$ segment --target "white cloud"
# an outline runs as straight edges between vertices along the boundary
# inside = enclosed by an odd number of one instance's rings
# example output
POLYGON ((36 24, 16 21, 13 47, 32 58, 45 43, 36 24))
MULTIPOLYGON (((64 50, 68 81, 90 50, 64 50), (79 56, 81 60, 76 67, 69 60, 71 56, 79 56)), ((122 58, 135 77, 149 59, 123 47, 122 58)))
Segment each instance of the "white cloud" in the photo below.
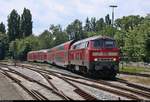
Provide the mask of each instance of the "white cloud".
POLYGON ((137 14, 146 15, 146 13, 150 13, 150 4, 148 0, 113 0, 115 1, 111 0, 0 0, 1 7, 0 10, 0 21, 6 22, 4 23, 7 24, 7 17, 12 10, 12 9, 16 9, 20 15, 22 12, 24 7, 25 7, 31 10, 33 18, 33 31, 36 35, 37 34, 41 33, 44 29, 48 29, 51 23, 52 24, 60 24, 64 27, 66 27, 66 25, 70 23, 75 19, 80 19, 81 21, 85 21, 85 18, 88 17, 94 17, 98 18, 103 17, 107 14, 111 14, 111 8, 109 8, 109 5, 113 3, 117 4, 118 6, 119 7, 115 10, 115 14, 116 18, 132 14, 137 14))

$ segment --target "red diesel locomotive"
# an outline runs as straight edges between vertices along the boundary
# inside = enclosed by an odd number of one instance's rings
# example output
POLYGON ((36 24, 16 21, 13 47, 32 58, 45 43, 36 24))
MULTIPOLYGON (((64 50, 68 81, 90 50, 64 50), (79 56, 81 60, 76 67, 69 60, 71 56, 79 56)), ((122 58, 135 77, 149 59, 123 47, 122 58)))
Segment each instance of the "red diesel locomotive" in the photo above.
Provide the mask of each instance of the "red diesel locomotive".
POLYGON ((88 74, 93 75, 99 76, 101 77, 114 78, 119 70, 120 49, 116 46, 115 40, 109 37, 99 36, 94 36, 96 37, 92 37, 78 41, 76 41, 72 40, 50 49, 37 51, 32 51, 28 53, 27 58, 28 61, 47 62, 51 64, 56 64, 54 65, 62 66, 68 69, 73 71, 77 71, 88 74))

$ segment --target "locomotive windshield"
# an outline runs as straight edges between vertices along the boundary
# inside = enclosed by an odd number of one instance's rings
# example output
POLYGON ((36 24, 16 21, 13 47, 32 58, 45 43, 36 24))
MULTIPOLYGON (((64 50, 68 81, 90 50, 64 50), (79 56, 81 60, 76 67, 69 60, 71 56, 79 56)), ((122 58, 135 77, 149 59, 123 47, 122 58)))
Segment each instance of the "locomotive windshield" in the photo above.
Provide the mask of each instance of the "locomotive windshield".
POLYGON ((93 40, 93 47, 96 48, 115 48, 116 47, 115 42, 114 40, 108 39, 95 39, 97 40, 93 40))

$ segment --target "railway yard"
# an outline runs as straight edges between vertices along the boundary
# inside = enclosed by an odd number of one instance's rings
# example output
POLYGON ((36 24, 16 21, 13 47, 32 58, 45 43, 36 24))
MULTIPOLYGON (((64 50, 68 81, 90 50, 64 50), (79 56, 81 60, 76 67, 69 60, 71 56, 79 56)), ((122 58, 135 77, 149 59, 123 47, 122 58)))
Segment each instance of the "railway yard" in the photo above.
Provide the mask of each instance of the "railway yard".
POLYGON ((118 74, 116 79, 114 80, 109 80, 95 79, 84 76, 79 75, 81 74, 76 74, 58 67, 46 64, 45 64, 22 62, 17 63, 14 67, 14 63, 2 62, 0 64, 0 79, 2 83, 0 85, 0 100, 150 100, 150 81, 145 84, 144 84, 143 80, 141 83, 137 81, 138 80, 136 79, 145 80, 149 80, 149 74, 142 74, 132 75, 128 73, 120 73, 118 74))
POLYGON ((146 0, 126 0, 128 1, 120 0, 69 0, 64 2, 64 0, 1 0, 0 18, 0 101, 37 100, 46 100, 55 101, 59 100, 88 101, 99 100, 122 101, 150 101, 150 3, 146 0), (20 4, 17 7, 16 4, 20 4))

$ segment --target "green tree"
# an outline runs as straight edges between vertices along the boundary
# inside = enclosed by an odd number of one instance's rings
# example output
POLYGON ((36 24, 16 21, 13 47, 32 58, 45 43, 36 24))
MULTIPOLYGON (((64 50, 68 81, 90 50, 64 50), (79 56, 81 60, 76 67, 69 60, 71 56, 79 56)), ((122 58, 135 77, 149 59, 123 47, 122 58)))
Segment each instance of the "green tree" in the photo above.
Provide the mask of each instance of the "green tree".
POLYGON ((137 30, 140 36, 142 36, 143 40, 143 44, 145 52, 145 56, 142 56, 144 61, 149 62, 150 62, 150 18, 148 18, 146 17, 140 26, 137 27, 137 30))
POLYGON ((30 43, 24 40, 17 42, 18 43, 17 48, 17 57, 18 59, 23 61, 27 59, 27 53, 32 50, 31 45, 30 43))
POLYGON ((127 33, 127 36, 125 40, 126 40, 125 43, 125 49, 127 54, 131 61, 139 61, 143 59, 141 59, 144 53, 144 40, 142 36, 138 34, 136 30, 132 30, 134 31, 129 31, 131 32, 127 33))
POLYGON ((68 41, 69 38, 68 37, 67 33, 63 31, 62 30, 61 26, 59 25, 53 26, 55 25, 51 25, 50 30, 52 34, 51 39, 52 37, 52 45, 53 47, 63 43, 67 41, 68 41))
POLYGON ((90 32, 91 30, 91 26, 89 18, 87 17, 84 28, 85 33, 86 32, 90 32))
POLYGON ((111 25, 111 20, 109 15, 108 13, 105 17, 105 22, 107 25, 111 25))
MULTIPOLYGON (((146 45, 145 43, 146 54, 144 60, 145 61, 150 62, 150 51, 149 53, 150 49, 150 32, 147 32, 146 45)), ((149 27, 149 29, 150 29, 150 28, 149 27)))
POLYGON ((136 16, 132 15, 130 16, 126 16, 125 18, 125 16, 116 20, 115 23, 116 27, 120 29, 128 32, 129 30, 133 30, 134 28, 135 27, 139 25, 142 21, 144 18, 139 16, 139 15, 136 16))
POLYGON ((114 36, 116 32, 116 28, 112 28, 112 26, 111 25, 107 25, 102 32, 103 32, 102 35, 111 37, 115 37, 114 36))
POLYGON ((6 33, 5 25, 4 25, 2 21, 0 24, 0 32, 2 33, 6 33))
POLYGON ((9 44, 9 55, 12 59, 16 58, 16 49, 17 49, 16 45, 16 41, 11 41, 9 44))
POLYGON ((83 32, 82 26, 82 22, 77 19, 75 21, 68 25, 66 29, 67 33, 70 37, 70 39, 74 39, 79 40, 85 38, 85 36, 83 32))
POLYGON ((22 37, 26 37, 31 35, 32 33, 32 16, 29 9, 24 8, 23 13, 21 17, 20 27, 21 31, 22 37))
POLYGON ((52 33, 51 33, 47 30, 46 30, 40 35, 39 36, 40 45, 41 49, 47 49, 52 47, 53 36, 52 33))
POLYGON ((32 49, 33 50, 40 50, 41 49, 40 44, 39 37, 32 35, 28 37, 24 38, 26 39, 21 39, 23 40, 27 42, 28 42, 32 49))
POLYGON ((96 30, 96 19, 97 18, 93 17, 91 19, 91 29, 94 33, 96 30))
POLYGON ((117 28, 118 29, 119 29, 115 35, 115 39, 116 39, 119 46, 124 47, 123 52, 127 54, 128 58, 130 58, 131 61, 150 61, 149 56, 150 58, 149 47, 149 42, 150 42, 149 38, 149 34, 150 28, 149 29, 150 23, 150 19, 149 21, 147 17, 144 18, 139 16, 131 16, 124 17, 116 20, 117 28), (122 41, 121 39, 122 37, 122 41))
POLYGON ((9 41, 15 40, 16 38, 20 38, 21 37, 20 34, 20 29, 19 31, 20 25, 20 17, 17 12, 16 10, 12 10, 12 11, 8 17, 8 31, 9 41))
POLYGON ((100 18, 96 23, 96 30, 97 32, 102 31, 105 27, 105 23, 103 18, 100 18))
POLYGON ((0 60, 4 59, 5 56, 7 52, 8 48, 8 36, 7 35, 0 32, 0 60))
POLYGON ((118 47, 124 47, 125 45, 126 32, 124 31, 116 30, 115 35, 114 37, 117 43, 118 47))
POLYGON ((30 36, 23 39, 16 39, 16 40, 11 42, 9 46, 9 50, 10 56, 14 56, 14 52, 15 54, 15 58, 19 60, 22 60, 23 61, 27 59, 27 53, 30 51, 36 50, 40 50, 40 43, 38 39, 38 37, 34 36, 30 36), (14 41, 16 44, 15 50, 14 47, 14 41))

